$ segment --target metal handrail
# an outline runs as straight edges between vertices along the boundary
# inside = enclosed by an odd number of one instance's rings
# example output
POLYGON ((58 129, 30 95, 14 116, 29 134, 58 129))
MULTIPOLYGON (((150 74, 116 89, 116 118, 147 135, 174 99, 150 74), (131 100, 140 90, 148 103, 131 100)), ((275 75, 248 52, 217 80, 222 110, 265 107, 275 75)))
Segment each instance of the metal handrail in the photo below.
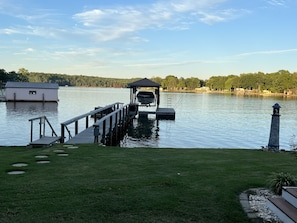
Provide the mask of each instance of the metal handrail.
MULTIPOLYGON (((78 121, 85 118, 86 122, 85 127, 88 128, 89 126, 89 116, 91 116, 104 111, 110 108, 117 109, 124 105, 122 104, 124 103, 117 102, 112 104, 111 104, 104 107, 101 107, 97 109, 93 110, 82 115, 77 116, 62 123, 61 124, 61 141, 63 144, 65 137, 65 128, 68 132, 69 139, 70 138, 72 138, 71 133, 67 126, 73 123, 75 123, 75 135, 78 134, 78 121)), ((94 122, 96 122, 96 116, 94 119, 94 122)))
POLYGON ((110 134, 113 128, 117 126, 115 125, 121 124, 117 122, 119 121, 122 122, 124 118, 128 116, 129 109, 129 105, 126 105, 122 107, 113 112, 108 114, 94 123, 93 125, 94 129, 94 143, 96 143, 98 142, 98 138, 100 134, 99 131, 100 125, 102 125, 102 133, 101 136, 103 141, 107 134, 110 134), (109 127, 109 131, 106 131, 106 127, 108 126, 109 127), (109 125, 107 125, 107 121, 109 121, 109 125), (117 118, 113 119, 114 115, 117 118), (112 125, 114 124, 115 126, 112 125), (122 116, 121 114, 122 112, 122 116))
POLYGON ((33 140, 33 124, 35 120, 39 120, 39 138, 43 138, 41 137, 45 136, 45 129, 46 123, 48 124, 52 132, 52 136, 54 136, 58 137, 58 136, 46 116, 41 116, 39 117, 38 117, 30 119, 29 120, 31 123, 31 127, 30 142, 34 141, 33 140))

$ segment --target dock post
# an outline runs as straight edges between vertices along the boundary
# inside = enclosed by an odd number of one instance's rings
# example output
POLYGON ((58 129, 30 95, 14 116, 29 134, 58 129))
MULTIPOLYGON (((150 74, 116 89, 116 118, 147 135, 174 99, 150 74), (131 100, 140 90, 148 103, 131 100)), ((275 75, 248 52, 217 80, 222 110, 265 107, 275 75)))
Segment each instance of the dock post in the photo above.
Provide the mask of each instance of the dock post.
POLYGON ((40 116, 39 121, 39 138, 43 137, 42 136, 42 121, 40 116))
POLYGON ((106 140, 106 120, 104 120, 103 123, 102 137, 101 140, 102 144, 104 144, 105 146, 106 140))
POLYGON ((109 138, 109 146, 113 145, 112 144, 113 134, 113 119, 111 115, 110 117, 110 121, 109 119, 110 123, 109 128, 110 126, 109 130, 109 134, 108 132, 109 138))
POLYGON ((100 133, 99 132, 99 126, 98 125, 94 127, 94 143, 98 143, 98 138, 100 133))
POLYGON ((31 129, 30 142, 34 141, 33 140, 33 121, 31 121, 31 129))
POLYGON ((79 134, 78 133, 78 121, 75 121, 75 135, 79 134))
POLYGON ((86 130, 89 126, 89 116, 86 116, 86 130))
POLYGON ((64 143, 65 133, 65 129, 63 124, 61 124, 61 137, 60 142, 63 143, 64 143))

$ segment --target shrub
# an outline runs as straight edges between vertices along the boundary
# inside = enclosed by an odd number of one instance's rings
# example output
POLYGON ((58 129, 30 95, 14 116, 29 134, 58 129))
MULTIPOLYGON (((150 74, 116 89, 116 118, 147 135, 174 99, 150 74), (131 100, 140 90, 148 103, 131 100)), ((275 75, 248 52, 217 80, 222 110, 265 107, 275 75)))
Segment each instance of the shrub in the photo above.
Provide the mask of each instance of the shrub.
POLYGON ((281 195, 282 191, 282 187, 285 186, 295 186, 297 185, 297 181, 295 177, 294 177, 288 173, 285 173, 282 172, 278 173, 274 173, 270 179, 269 178, 268 184, 269 182, 269 187, 275 194, 280 195, 281 195))

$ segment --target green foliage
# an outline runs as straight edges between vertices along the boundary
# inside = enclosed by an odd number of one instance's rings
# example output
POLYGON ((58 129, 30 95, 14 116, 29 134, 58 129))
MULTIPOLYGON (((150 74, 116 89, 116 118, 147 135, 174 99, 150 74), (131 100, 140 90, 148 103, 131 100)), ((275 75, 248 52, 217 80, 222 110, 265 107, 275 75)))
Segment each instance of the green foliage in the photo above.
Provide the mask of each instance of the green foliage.
MULTIPOLYGON (((258 92, 262 90, 268 90, 274 93, 281 93, 292 92, 296 94, 297 90, 297 73, 291 73, 285 70, 281 70, 277 72, 265 74, 261 72, 255 73, 246 73, 239 76, 234 75, 224 76, 211 76, 208 80, 204 81, 196 77, 184 78, 182 77, 178 78, 173 75, 169 75, 164 78, 158 77, 152 77, 151 80, 162 85, 161 86, 169 91, 188 90, 194 90, 201 87, 206 86, 215 91, 231 91, 237 88, 242 88, 246 90, 251 90, 255 92, 258 92)), ((18 72, 7 72, 3 69, 0 69, 0 85, 4 84, 8 81, 37 82, 57 83, 61 86, 69 85, 67 86, 90 87, 102 87, 125 88, 128 84, 142 78, 121 79, 79 75, 72 75, 48 73, 30 72, 24 68, 20 68, 18 72)))
POLYGON ((291 175, 288 173, 281 172, 279 173, 274 173, 268 181, 268 182, 270 188, 275 194, 280 195, 281 195, 282 191, 282 187, 285 186, 296 186, 297 182, 296 178, 291 175))
POLYGON ((228 79, 228 77, 224 76, 215 76, 211 77, 206 83, 206 87, 207 86, 212 90, 221 90, 219 91, 226 89, 225 84, 225 83, 228 79))
POLYGON ((250 73, 242 74, 239 76, 234 75, 224 76, 213 76, 208 80, 206 81, 206 85, 212 90, 218 90, 220 91, 225 90, 229 90, 238 88, 242 88, 246 90, 252 90, 256 92, 263 90, 268 90, 274 93, 284 93, 288 91, 296 92, 297 88, 297 74, 295 73, 293 74, 288 71, 284 70, 277 71, 279 72, 265 74, 261 72, 255 73, 250 73))
POLYGON ((20 73, 16 73, 15 71, 7 72, 3 69, 0 69, 0 86, 5 84, 8 81, 20 82, 24 82, 28 81, 27 77, 24 75, 20 73))

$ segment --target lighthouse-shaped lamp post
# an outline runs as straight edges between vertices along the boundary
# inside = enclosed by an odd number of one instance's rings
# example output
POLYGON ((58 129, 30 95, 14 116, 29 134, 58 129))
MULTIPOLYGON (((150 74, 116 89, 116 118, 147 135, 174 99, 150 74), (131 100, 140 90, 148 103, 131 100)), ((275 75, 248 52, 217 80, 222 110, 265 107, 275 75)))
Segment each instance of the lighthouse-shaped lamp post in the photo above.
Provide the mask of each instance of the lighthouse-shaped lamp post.
POLYGON ((278 152, 279 150, 279 138, 280 120, 280 115, 279 111, 281 107, 278 103, 277 103, 272 106, 273 107, 273 111, 271 123, 270 135, 269 140, 268 147, 268 151, 273 151, 278 152))

